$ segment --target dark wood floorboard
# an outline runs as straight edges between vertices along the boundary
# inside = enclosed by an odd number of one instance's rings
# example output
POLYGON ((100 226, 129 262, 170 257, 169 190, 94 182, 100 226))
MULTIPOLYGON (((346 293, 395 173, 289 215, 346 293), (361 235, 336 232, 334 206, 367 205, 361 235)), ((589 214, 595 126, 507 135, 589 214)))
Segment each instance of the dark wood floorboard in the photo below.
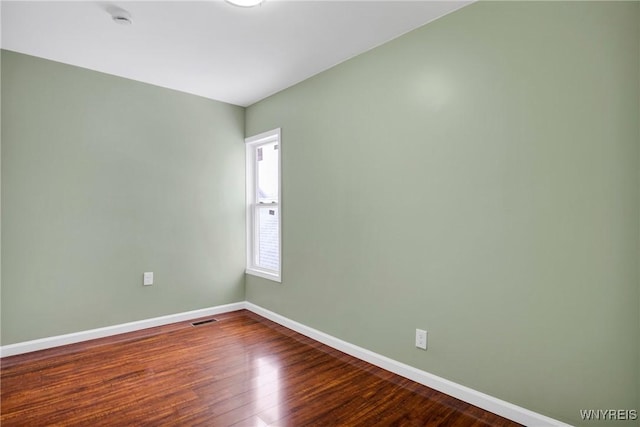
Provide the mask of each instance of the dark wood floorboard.
POLYGON ((517 424, 337 351, 248 311, 243 310, 216 316, 216 322, 194 327, 189 321, 2 359, 0 373, 0 422, 1 426, 233 426, 237 427, 292 426, 488 426, 511 427, 517 424))

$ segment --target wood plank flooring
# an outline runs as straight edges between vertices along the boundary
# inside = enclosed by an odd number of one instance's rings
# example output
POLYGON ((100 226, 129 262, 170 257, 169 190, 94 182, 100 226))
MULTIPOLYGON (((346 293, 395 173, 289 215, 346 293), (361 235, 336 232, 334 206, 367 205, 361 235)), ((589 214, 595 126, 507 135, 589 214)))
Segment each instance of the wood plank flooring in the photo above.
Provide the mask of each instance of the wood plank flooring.
POLYGON ((0 379, 1 408, 0 423, 3 427, 18 426, 373 426, 517 426, 517 424, 354 358, 303 336, 248 311, 243 310, 216 316, 217 321, 195 327, 185 322, 2 359, 0 379))

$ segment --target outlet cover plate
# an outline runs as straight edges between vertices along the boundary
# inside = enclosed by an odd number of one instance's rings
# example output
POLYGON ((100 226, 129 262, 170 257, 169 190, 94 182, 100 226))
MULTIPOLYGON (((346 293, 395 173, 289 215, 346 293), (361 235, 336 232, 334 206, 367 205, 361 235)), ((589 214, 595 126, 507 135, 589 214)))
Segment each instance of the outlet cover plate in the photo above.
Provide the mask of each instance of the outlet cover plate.
POLYGON ((149 286, 153 284, 153 280, 154 280, 153 276, 153 272, 144 272, 143 275, 143 285, 145 286, 149 286))
POLYGON ((418 348, 426 350, 427 348, 427 332, 426 330, 416 329, 415 342, 415 346, 418 348))

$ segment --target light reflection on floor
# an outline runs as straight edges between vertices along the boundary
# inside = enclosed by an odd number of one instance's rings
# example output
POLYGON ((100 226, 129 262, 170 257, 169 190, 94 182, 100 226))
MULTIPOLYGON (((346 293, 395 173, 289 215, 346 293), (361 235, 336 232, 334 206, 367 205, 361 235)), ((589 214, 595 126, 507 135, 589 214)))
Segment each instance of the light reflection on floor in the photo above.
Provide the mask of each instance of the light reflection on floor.
POLYGON ((254 386, 255 400, 259 416, 255 420, 257 426, 265 426, 280 419, 280 386, 280 368, 278 363, 268 356, 263 356, 255 359, 255 365, 258 374, 254 381, 254 386))

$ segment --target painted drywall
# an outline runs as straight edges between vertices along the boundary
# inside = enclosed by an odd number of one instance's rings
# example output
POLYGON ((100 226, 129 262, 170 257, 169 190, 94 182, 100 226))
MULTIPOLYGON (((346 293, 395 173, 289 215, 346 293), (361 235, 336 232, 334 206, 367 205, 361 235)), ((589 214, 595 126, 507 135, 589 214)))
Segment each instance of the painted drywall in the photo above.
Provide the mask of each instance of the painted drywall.
MULTIPOLYGON (((2 126, 2 107, 1 103, 2 95, 2 87, 1 83, 2 79, 2 56, 0 51, 0 345, 1 343, 2 319, 2 303, 1 305, 2 297, 2 264, 1 260, 2 248, 2 236, 1 238, 2 230, 2 199, 1 195, 2 181, 2 166, 2 131, 1 133, 2 126)), ((0 23, 2 18, 1 14, 2 8, 0 5, 0 23)), ((1 30, 0 32, 0 43, 1 41, 1 30)))
MULTIPOLYGON (((639 225, 640 4, 636 2, 478 2, 247 108, 247 137, 277 127, 282 127, 283 284, 247 276, 247 300, 307 325, 405 363, 554 418, 578 425, 607 425, 580 420, 579 409, 638 409, 639 307, 639 225), (414 349, 415 328, 429 330, 429 351, 414 349)), ((638 421, 615 421, 612 425, 636 425, 638 421)))
MULTIPOLYGON (((0 101, 0 345, 2 342, 2 102, 0 101)), ((2 99, 2 55, 0 51, 0 100, 2 99)), ((0 22, 2 22, 2 8, 0 5, 0 22)), ((0 40, 2 37, 2 31, 0 31, 0 40)))
POLYGON ((123 323, 244 300, 244 108, 8 51, 2 51, 2 345, 123 323), (142 272, 154 271, 155 285, 142 287, 142 272))

